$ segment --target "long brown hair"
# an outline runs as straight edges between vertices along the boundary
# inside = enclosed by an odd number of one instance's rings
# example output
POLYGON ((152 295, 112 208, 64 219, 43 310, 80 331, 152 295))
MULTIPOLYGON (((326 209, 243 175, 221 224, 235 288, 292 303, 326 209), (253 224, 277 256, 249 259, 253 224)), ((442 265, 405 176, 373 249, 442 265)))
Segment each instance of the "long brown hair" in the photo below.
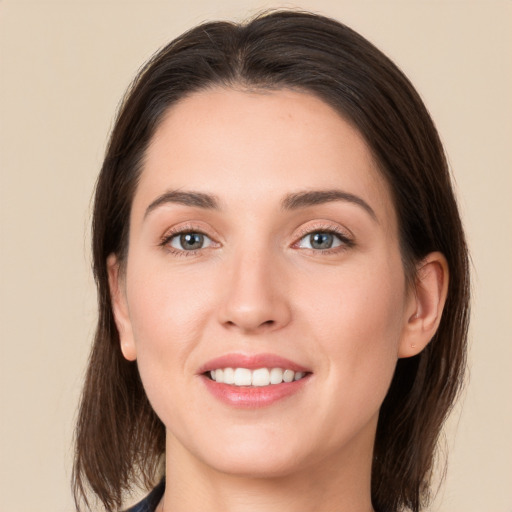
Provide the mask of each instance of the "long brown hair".
POLYGON ((142 69, 128 91, 118 113, 97 184, 94 207, 93 228, 94 273, 98 291, 99 318, 82 397, 76 431, 76 451, 73 477, 76 505, 87 500, 89 487, 109 512, 121 508, 123 493, 137 481, 150 486, 164 448, 165 429, 147 400, 135 363, 124 360, 112 312, 106 261, 112 252, 122 261, 126 256, 130 209, 148 144, 168 107, 188 94, 215 85, 261 89, 293 88, 316 95, 337 110, 362 133, 391 189, 399 223, 402 256, 407 277, 414 280, 414 264, 433 251, 441 251, 449 262, 450 280, 448 295, 439 330, 425 350, 417 356, 399 360, 394 377, 380 412, 372 471, 372 499, 375 510, 384 512, 408 509, 417 512, 426 504, 435 449, 441 428, 459 390, 464 372, 469 308, 469 276, 467 248, 442 145, 434 125, 420 97, 402 72, 382 53, 356 32, 332 19, 303 12, 279 11, 261 15, 245 24, 211 22, 192 29, 158 52, 142 69))

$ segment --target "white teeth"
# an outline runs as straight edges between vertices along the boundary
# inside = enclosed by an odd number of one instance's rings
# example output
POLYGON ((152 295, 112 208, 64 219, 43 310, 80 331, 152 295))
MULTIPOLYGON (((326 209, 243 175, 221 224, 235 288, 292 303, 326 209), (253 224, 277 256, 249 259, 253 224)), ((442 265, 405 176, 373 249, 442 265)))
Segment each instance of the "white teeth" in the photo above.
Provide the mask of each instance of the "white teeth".
POLYGON ((268 386, 270 383, 270 373, 268 369, 264 368, 252 371, 252 385, 255 386, 268 386))
POLYGON ((280 368, 272 368, 270 372, 270 383, 273 384, 279 384, 282 382, 283 378, 283 370, 280 368))
POLYGON ((302 379, 306 374, 305 372, 295 372, 289 369, 273 368, 272 369, 262 368, 251 370, 244 368, 226 368, 213 370, 210 373, 211 378, 216 382, 238 386, 249 386, 260 387, 280 384, 284 382, 287 383, 302 379))
POLYGON ((283 381, 287 383, 292 382, 294 379, 295 374, 294 373, 292 370, 285 370, 283 373, 283 381))
POLYGON ((252 382, 252 374, 251 370, 243 368, 237 368, 234 372, 234 384, 237 386, 250 386, 252 382))
POLYGON ((234 384, 234 370, 231 368, 225 368, 224 371, 223 378, 223 382, 226 384, 234 384))

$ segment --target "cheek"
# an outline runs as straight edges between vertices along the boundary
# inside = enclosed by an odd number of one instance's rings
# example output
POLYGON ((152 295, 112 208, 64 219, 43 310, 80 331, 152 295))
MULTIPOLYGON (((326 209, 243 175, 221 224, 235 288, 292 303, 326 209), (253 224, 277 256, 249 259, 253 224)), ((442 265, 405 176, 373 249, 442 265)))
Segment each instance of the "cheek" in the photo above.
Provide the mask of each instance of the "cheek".
POLYGON ((323 276, 316 276, 314 288, 310 286, 304 306, 310 310, 309 315, 317 324, 317 328, 322 332, 334 331, 340 334, 340 344, 343 345, 343 340, 360 340, 353 348, 358 349, 365 345, 394 338, 401 332, 405 302, 405 279, 400 265, 392 265, 386 262, 372 261, 368 264, 356 269, 351 267, 336 269, 332 272, 323 276))
POLYGON ((200 279, 197 274, 168 268, 165 264, 143 265, 137 265, 137 261, 134 257, 132 279, 127 282, 130 315, 134 336, 138 349, 144 349, 150 346, 165 348, 171 345, 179 352, 181 344, 187 345, 199 336, 203 325, 204 313, 208 308, 210 300, 208 291, 210 288, 204 280, 208 277, 202 274, 200 279))
POLYGON ((133 257, 132 278, 127 283, 128 303, 134 342, 137 354, 137 362, 141 378, 149 398, 156 410, 160 413, 159 401, 163 399, 166 390, 182 384, 184 376, 193 375, 194 371, 190 363, 190 358, 204 337, 205 328, 211 307, 211 286, 203 279, 199 280, 185 273, 173 270, 171 274, 165 265, 137 266, 137 260, 133 257), (200 290, 197 282, 201 283, 200 290))
POLYGON ((182 283, 165 279, 160 275, 140 277, 142 282, 133 288, 135 293, 132 301, 130 314, 132 321, 133 335, 137 353, 137 367, 148 399, 157 415, 164 424, 180 432, 187 432, 187 417, 182 411, 191 411, 191 398, 184 391, 191 388, 193 384, 193 373, 190 362, 190 355, 199 346, 203 328, 199 312, 204 306, 202 302, 204 297, 197 293, 191 285, 186 286, 182 283))
POLYGON ((350 389, 352 393, 344 395, 357 401, 364 398, 378 408, 386 393, 397 363, 399 346, 404 324, 405 294, 405 282, 400 262, 396 265, 391 265, 384 261, 363 268, 338 271, 323 287, 323 293, 315 293, 309 302, 316 305, 310 309, 308 315, 316 333, 319 351, 324 356, 324 364, 328 369, 328 378, 332 389, 350 389))

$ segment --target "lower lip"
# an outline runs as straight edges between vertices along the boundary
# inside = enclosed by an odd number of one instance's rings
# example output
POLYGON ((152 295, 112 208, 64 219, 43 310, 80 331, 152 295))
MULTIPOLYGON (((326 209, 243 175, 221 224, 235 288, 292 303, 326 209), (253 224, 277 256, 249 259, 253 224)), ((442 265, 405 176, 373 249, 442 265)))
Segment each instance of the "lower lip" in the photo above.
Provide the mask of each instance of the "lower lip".
POLYGON ((247 387, 230 385, 222 383, 218 383, 203 375, 202 378, 209 392, 216 398, 222 402, 236 408, 259 408, 269 406, 281 400, 298 393, 309 379, 311 375, 307 375, 301 379, 291 382, 259 387, 247 387))

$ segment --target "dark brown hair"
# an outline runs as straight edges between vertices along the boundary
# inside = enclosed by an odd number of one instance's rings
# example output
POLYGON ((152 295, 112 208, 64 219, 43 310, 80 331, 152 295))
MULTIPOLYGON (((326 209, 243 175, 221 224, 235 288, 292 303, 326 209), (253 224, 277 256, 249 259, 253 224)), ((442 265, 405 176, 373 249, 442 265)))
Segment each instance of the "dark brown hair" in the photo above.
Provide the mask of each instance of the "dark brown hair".
POLYGON ((164 450, 164 427, 151 408, 138 375, 136 363, 123 359, 112 312, 106 261, 113 252, 123 261, 127 248, 130 209, 148 144, 168 107, 188 94, 214 86, 254 89, 296 89, 316 95, 337 110, 362 133, 391 189, 398 218, 404 267, 409 279, 414 279, 415 264, 432 251, 441 251, 448 261, 450 276, 448 295, 438 332, 424 351, 415 357, 399 360, 391 386, 380 411, 372 472, 372 501, 376 511, 420 510, 428 500, 430 475, 440 430, 460 387, 464 372, 469 306, 469 278, 467 249, 442 145, 434 125, 417 92, 396 65, 359 34, 332 19, 303 12, 281 11, 262 14, 245 24, 211 22, 192 29, 158 52, 139 72, 120 108, 97 184, 93 220, 93 255, 99 305, 99 318, 83 392, 76 431, 76 450, 73 480, 77 507, 90 488, 109 512, 120 509, 123 493, 137 481, 149 486, 164 450))

